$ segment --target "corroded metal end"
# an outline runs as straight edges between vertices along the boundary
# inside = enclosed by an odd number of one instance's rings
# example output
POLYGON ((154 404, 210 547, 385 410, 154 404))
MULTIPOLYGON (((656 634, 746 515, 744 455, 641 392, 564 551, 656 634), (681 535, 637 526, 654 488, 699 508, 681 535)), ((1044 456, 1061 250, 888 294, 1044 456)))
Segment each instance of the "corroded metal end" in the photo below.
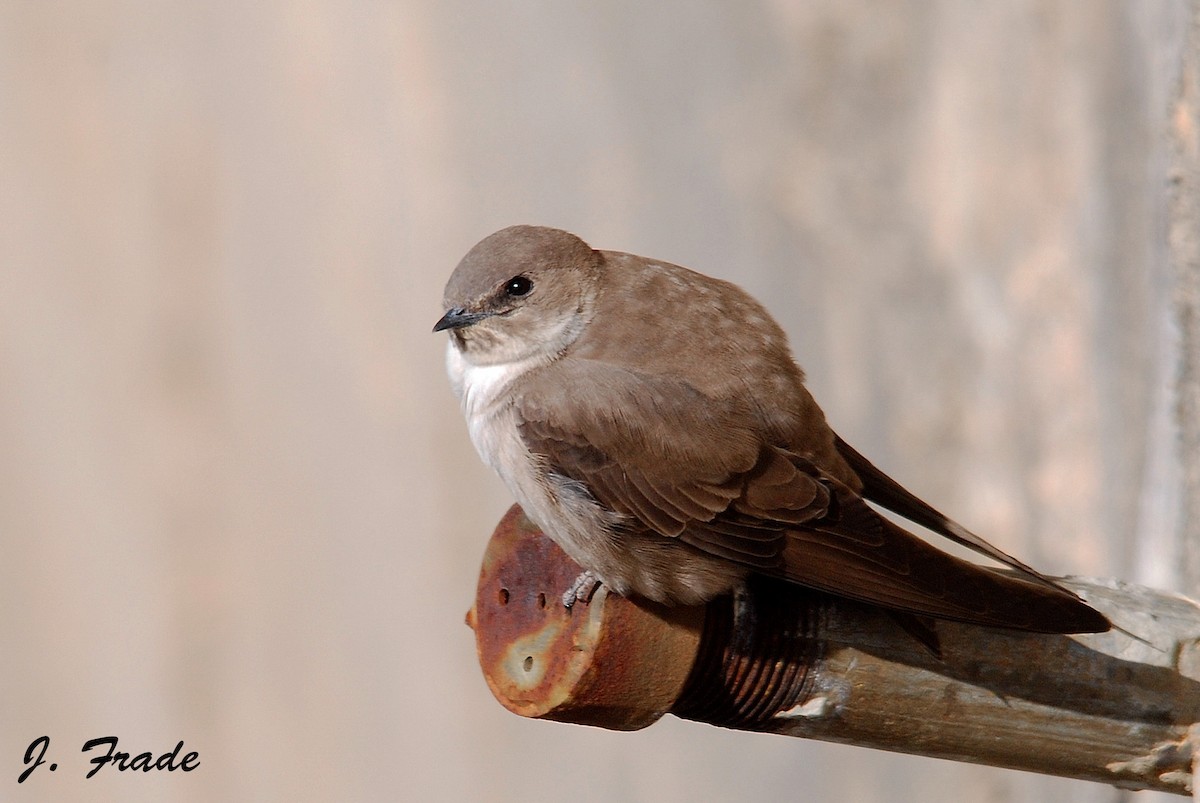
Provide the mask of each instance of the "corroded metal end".
POLYGON ((485 552, 475 603, 466 620, 475 630, 478 656, 486 681, 497 700, 508 709, 523 716, 560 720, 620 730, 635 730, 653 723, 670 709, 680 694, 693 663, 704 622, 704 607, 666 607, 623 598, 600 587, 589 603, 578 602, 569 610, 562 605, 561 595, 582 571, 514 505, 497 527, 485 552))

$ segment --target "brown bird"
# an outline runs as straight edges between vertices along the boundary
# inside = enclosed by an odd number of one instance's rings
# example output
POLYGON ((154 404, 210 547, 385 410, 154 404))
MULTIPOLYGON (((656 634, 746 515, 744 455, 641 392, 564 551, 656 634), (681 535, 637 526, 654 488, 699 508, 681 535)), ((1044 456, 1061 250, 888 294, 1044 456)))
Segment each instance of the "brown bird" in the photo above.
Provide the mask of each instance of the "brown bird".
POLYGON ((598 580, 621 595, 637 595, 666 604, 699 604, 738 587, 753 572, 884 607, 894 612, 1038 632, 1102 632, 1110 628, 1108 620, 1070 592, 966 530, 905 490, 837 436, 804 385, 782 330, 761 305, 736 286, 662 261, 592 248, 576 236, 556 229, 515 225, 487 237, 466 254, 449 279, 444 296, 445 312, 433 331, 449 330, 448 371, 481 458, 499 473, 525 512, 587 572, 563 596, 567 607, 589 596, 598 580), (868 500, 1018 571, 1002 573, 946 554, 880 515, 868 500))

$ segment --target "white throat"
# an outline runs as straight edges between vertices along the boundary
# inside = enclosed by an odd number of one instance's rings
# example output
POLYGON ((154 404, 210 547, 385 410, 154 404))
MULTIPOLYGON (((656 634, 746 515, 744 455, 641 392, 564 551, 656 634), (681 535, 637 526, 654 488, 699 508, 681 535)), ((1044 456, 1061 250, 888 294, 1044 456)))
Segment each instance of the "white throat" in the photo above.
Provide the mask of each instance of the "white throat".
POLYGON ((447 346, 446 367, 452 386, 468 419, 480 414, 486 414, 501 401, 504 394, 512 382, 528 371, 547 361, 543 358, 533 357, 508 362, 482 365, 472 364, 451 341, 447 346))
POLYGON ((502 473, 500 452, 509 447, 504 436, 511 426, 502 426, 496 419, 507 413, 508 390, 515 381, 529 371, 548 361, 544 356, 532 357, 503 363, 484 365, 473 365, 451 341, 447 346, 446 367, 453 388, 460 401, 469 429, 471 439, 482 459, 502 473))

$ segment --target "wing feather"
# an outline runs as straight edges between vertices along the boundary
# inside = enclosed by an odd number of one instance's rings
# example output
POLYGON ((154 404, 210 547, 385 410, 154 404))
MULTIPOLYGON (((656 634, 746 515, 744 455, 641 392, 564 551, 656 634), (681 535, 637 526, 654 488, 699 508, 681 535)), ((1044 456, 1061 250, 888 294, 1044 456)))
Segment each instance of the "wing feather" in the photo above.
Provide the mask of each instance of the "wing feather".
MULTIPOLYGON (((679 379, 641 374, 612 364, 579 359, 558 361, 556 370, 536 372, 522 392, 514 395, 521 435, 526 445, 550 470, 585 486, 598 503, 631 519, 629 525, 664 538, 673 538, 716 557, 813 588, 915 614, 1045 632, 1071 632, 1106 629, 1109 623, 1081 600, 1010 558, 1004 561, 1029 575, 1029 581, 1008 576, 947 555, 879 515, 853 490, 812 463, 800 444, 782 444, 764 435, 753 407, 726 399, 709 399, 679 379)), ((948 521, 927 506, 913 506, 901 488, 872 467, 864 478, 866 492, 913 513, 917 523, 948 521)), ((935 531, 1004 560, 1005 554, 943 525, 935 531)), ((840 452, 855 471, 871 465, 838 439, 840 452)))

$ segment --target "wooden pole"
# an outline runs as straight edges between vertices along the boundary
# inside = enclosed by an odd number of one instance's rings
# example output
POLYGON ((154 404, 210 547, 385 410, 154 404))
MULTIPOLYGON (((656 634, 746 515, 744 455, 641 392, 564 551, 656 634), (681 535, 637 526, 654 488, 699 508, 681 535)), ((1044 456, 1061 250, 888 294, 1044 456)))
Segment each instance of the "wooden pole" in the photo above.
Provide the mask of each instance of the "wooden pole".
POLYGON ((519 714, 619 729, 643 728, 667 713, 727 727, 784 734, 1096 781, 1121 787, 1190 794, 1200 732, 1200 604, 1181 596, 1109 581, 1063 580, 1126 632, 1069 636, 1027 634, 946 622, 936 623, 942 656, 936 656, 880 610, 772 581, 752 582, 745 593, 693 608, 668 608, 624 599, 600 589, 590 603, 564 610, 558 596, 580 570, 514 507, 501 523, 488 546, 469 623, 475 629, 480 662, 489 685, 500 703, 519 714))

